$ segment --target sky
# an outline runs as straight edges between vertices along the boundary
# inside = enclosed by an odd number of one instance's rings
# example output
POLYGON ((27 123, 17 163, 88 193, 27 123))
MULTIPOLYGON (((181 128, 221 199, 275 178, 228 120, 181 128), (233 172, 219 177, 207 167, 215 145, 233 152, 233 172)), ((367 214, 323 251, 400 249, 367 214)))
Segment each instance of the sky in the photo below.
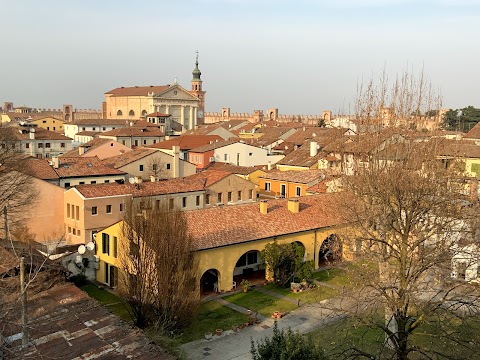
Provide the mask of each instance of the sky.
POLYGON ((176 76, 180 85, 189 89, 197 49, 206 99, 206 111, 220 111, 222 107, 230 107, 232 112, 251 112, 255 109, 279 108, 279 114, 319 114, 328 108, 335 113, 352 113, 357 86, 379 76, 384 69, 391 80, 406 69, 416 75, 423 68, 434 89, 442 93, 444 108, 459 108, 472 105, 480 108, 480 0, 158 0, 154 1, 100 0, 0 0, 2 15, 0 22, 0 103, 11 101, 17 106, 59 108, 64 104, 72 104, 76 108, 100 109, 105 92, 120 86, 162 85, 173 83, 176 76))

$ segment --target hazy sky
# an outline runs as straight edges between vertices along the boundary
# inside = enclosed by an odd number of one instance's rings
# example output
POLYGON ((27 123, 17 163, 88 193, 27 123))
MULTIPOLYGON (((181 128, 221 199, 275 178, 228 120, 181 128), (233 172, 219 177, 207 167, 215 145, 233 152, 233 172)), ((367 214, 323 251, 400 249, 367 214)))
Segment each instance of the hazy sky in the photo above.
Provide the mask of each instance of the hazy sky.
POLYGON ((423 66, 433 85, 442 91, 445 107, 480 106, 480 0, 172 0, 168 1, 84 0, 44 0, 40 1, 0 0, 2 16, 0 22, 1 47, 0 52, 0 102, 9 101, 34 107, 58 107, 67 102, 78 108, 100 108, 105 92, 115 87, 141 85, 161 85, 173 82, 175 75, 181 85, 189 89, 197 48, 204 84, 207 111, 220 111, 221 107, 228 106, 235 112, 251 112, 255 109, 278 107, 281 114, 318 114, 325 109, 347 112, 355 93, 357 84, 379 74, 384 67, 393 76, 409 66, 417 73, 423 66))

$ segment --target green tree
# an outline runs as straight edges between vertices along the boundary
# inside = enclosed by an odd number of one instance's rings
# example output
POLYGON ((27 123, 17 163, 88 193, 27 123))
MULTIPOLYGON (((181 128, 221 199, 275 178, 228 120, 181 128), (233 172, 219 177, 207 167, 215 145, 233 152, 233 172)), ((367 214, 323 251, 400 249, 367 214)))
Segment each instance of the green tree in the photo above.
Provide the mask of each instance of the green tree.
POLYGON ((445 129, 450 130, 455 130, 460 131, 467 132, 480 121, 480 109, 476 108, 472 106, 468 106, 461 109, 449 109, 443 116, 443 125, 445 129))
POLYGON ((279 330, 276 321, 273 328, 273 336, 270 338, 266 338, 262 341, 255 343, 252 338, 251 343, 251 353, 254 360, 323 360, 327 359, 322 349, 312 342, 310 338, 307 339, 299 333, 295 333, 289 328, 286 330, 279 330))

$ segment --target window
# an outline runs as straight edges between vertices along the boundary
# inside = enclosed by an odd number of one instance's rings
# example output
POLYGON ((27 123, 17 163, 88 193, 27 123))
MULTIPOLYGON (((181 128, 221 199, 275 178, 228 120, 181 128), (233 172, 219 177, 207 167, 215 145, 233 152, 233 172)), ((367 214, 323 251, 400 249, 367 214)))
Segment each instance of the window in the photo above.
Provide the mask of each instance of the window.
POLYGON ((226 154, 224 154, 224 161, 228 161, 228 155, 226 154))
POLYGON ((119 208, 120 212, 124 211, 124 204, 122 203, 120 203, 119 208))
POLYGON ((296 189, 296 196, 301 196, 301 187, 297 186, 296 189))
POLYGON ((113 257, 115 257, 116 259, 117 255, 117 238, 115 235, 113 238, 113 257))
POLYGON ((253 199, 253 190, 249 190, 249 199, 253 199))
POLYGON ((106 213, 109 214, 112 212, 112 205, 106 205, 106 213))
POLYGON ((50 127, 47 127, 47 130, 50 130, 50 127))
POLYGON ((102 253, 107 254, 108 254, 109 256, 110 252, 109 246, 110 238, 109 234, 103 233, 102 234, 102 253))
POLYGON ((65 204, 67 205, 67 218, 70 218, 70 204, 69 203, 65 204))
POLYGON ((38 148, 43 148, 43 143, 38 143, 38 148))
POLYGON ((117 112, 117 116, 122 116, 123 114, 121 110, 118 110, 117 112))
POLYGON ((61 143, 60 146, 61 148, 65 148, 65 143, 61 143))
POLYGON ((205 201, 207 205, 210 204, 210 196, 211 195, 207 194, 205 196, 205 201))
POLYGON ((171 169, 171 164, 169 163, 166 164, 166 169, 169 170, 171 169))
POLYGON ((239 259, 236 264, 236 267, 241 267, 246 266, 246 254, 243 254, 239 259))
POLYGON ((253 154, 254 153, 249 153, 249 156, 252 156, 253 154))
POLYGON ((147 143, 147 141, 145 140, 143 140, 143 144, 146 145, 147 143))
POLYGON ((56 129, 56 127, 53 127, 54 132, 56 129))
POLYGON ((67 187, 65 188, 70 187, 70 183, 65 183, 64 186, 67 187))
POLYGON ((46 143, 45 146, 46 148, 50 148, 51 146, 51 144, 50 143, 46 143))
POLYGON ((82 181, 78 183, 80 184, 78 185, 82 185, 86 183, 82 181))
POLYGON ((230 190, 227 194, 228 202, 231 202, 232 200, 232 193, 230 190))
POLYGON ((104 281, 107 285, 109 282, 109 265, 108 263, 104 263, 105 267, 104 265, 105 278, 104 281))
POLYGON ((79 206, 76 206, 76 214, 75 219, 78 220, 79 220, 79 206))
POLYGON ((126 145, 126 140, 122 140, 122 144, 125 145, 126 145))
POLYGON ((97 206, 93 206, 92 209, 92 215, 97 215, 98 213, 98 211, 97 206))
POLYGON ((281 184, 280 193, 283 197, 284 196, 286 195, 286 186, 285 184, 281 184))
POLYGON ((174 209, 174 199, 172 198, 170 199, 169 200, 169 208, 170 210, 174 209))
POLYGON ((139 171, 142 171, 143 173, 144 169, 144 165, 142 164, 140 165, 139 166, 139 171))
POLYGON ((79 230, 77 230, 77 236, 80 237, 81 233, 81 231, 79 230))
POLYGON ((265 185, 265 189, 266 191, 270 191, 271 190, 271 186, 270 182, 266 182, 265 185))
POLYGON ((42 123, 46 123, 48 121, 44 120, 43 119, 42 123))
POLYGON ((26 143, 26 145, 25 145, 27 149, 30 148, 30 143, 26 143))
POLYGON ((68 230, 69 235, 72 231, 72 229, 69 225, 68 230))
POLYGON ((96 184, 96 181, 91 181, 91 184, 96 184))
POLYGON ((187 203, 187 199, 188 198, 184 197, 182 199, 182 207, 185 208, 187 203))
POLYGON ((85 131, 87 129, 84 127, 82 127, 82 130, 85 131))
POLYGON ((222 203, 222 193, 218 193, 217 198, 217 203, 222 203))
POLYGON ((97 129, 94 127, 91 129, 94 131, 97 129))
POLYGON ((106 131, 106 127, 102 127, 102 130, 105 131, 106 131))
POLYGON ((242 199, 242 191, 238 191, 237 196, 238 201, 241 201, 242 199))
POLYGON ((73 228, 73 235, 77 236, 76 235, 76 230, 77 229, 73 228))
POLYGON ((197 207, 200 206, 200 196, 197 195, 196 198, 196 205, 197 207))
POLYGON ((134 146, 138 146, 138 140, 134 140, 134 146))
POLYGON ((129 111, 129 116, 135 116, 135 112, 132 110, 129 111))

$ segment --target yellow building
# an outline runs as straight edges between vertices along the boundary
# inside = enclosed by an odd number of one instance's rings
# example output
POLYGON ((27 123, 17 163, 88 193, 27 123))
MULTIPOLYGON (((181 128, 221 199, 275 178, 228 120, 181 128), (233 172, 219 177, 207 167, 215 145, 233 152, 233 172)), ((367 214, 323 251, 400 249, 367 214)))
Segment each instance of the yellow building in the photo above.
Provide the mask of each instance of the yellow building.
POLYGON ((38 128, 43 128, 47 130, 54 131, 62 133, 64 132, 64 121, 61 120, 57 118, 51 117, 42 117, 44 118, 39 118, 34 120, 28 121, 32 124, 36 124, 38 128))
MULTIPOLYGON (((333 247, 340 250, 343 257, 350 258, 351 254, 342 239, 348 229, 339 213, 340 206, 344 193, 334 193, 290 199, 275 200, 243 205, 186 211, 187 223, 199 261, 198 278, 203 291, 229 291, 240 284, 242 279, 265 279, 265 272, 261 268, 260 251, 264 249, 266 244, 276 241, 280 244, 296 242, 305 248, 305 260, 313 260, 316 268, 324 261, 334 256, 333 247)), ((98 233, 96 238, 99 263, 96 280, 111 286, 116 284, 115 279, 118 253, 114 256, 115 251, 120 251, 122 239, 120 233, 122 222, 118 222, 98 233)))

